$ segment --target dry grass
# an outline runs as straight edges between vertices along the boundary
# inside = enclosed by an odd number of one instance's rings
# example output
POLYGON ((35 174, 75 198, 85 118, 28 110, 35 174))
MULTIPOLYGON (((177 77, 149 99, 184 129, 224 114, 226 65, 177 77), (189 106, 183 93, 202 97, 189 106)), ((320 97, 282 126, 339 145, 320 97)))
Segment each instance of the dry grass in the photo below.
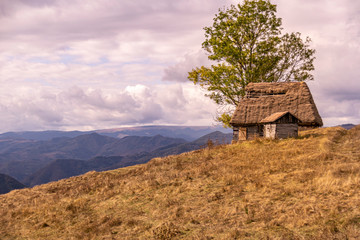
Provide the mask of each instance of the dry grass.
POLYGON ((154 159, 147 164, 100 173, 90 172, 84 175, 28 189, 14 191, 8 194, 0 196, 0 239, 360 239, 360 127, 359 126, 349 131, 339 128, 325 128, 303 132, 298 139, 276 140, 272 141, 262 139, 230 145, 210 148, 180 155, 154 159))

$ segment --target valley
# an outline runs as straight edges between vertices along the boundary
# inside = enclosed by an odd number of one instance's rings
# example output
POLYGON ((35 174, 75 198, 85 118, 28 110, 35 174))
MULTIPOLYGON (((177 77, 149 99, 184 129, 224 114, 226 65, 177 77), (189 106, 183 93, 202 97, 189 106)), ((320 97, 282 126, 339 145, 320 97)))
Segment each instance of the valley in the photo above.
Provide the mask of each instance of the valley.
MULTIPOLYGON (((109 170, 144 163, 155 157, 160 157, 195 150, 204 147, 209 139, 215 142, 222 143, 229 143, 232 137, 231 133, 224 133, 217 131, 208 134, 192 141, 179 138, 165 137, 159 134, 152 136, 152 135, 158 133, 152 128, 152 133, 146 132, 151 136, 127 136, 119 138, 102 135, 94 132, 77 135, 82 132, 51 132, 51 131, 31 133, 27 132, 23 133, 8 133, 0 135, 0 173, 6 174, 18 180, 27 186, 33 186, 85 173, 92 170, 99 171, 109 170), (57 137, 47 140, 40 140, 49 138, 51 135, 57 137)), ((167 126, 164 131, 157 127, 160 134, 170 130, 167 126)), ((119 129, 115 130, 107 130, 107 132, 115 132, 119 135, 119 129)), ((186 139, 192 139, 192 135, 187 135, 186 139)), ((176 132, 178 128, 175 128, 171 131, 176 132)), ((200 128, 199 133, 205 130, 200 128)), ((127 133, 132 132, 128 128, 127 133)), ((136 134, 141 130, 137 129, 136 134)), ((186 131, 181 134, 185 135, 186 131)))

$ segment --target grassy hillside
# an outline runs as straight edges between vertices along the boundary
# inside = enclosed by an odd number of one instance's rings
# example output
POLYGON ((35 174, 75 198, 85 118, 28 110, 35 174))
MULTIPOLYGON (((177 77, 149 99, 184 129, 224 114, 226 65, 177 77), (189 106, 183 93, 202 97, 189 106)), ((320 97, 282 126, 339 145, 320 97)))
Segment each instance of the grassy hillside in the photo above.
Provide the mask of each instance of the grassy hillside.
POLYGON ((325 128, 303 132, 298 139, 274 140, 258 140, 225 146, 213 147, 179 155, 154 159, 146 164, 101 173, 91 172, 84 175, 28 189, 16 190, 0 197, 0 239, 360 239, 360 141, 360 125, 348 131, 342 128, 325 128))

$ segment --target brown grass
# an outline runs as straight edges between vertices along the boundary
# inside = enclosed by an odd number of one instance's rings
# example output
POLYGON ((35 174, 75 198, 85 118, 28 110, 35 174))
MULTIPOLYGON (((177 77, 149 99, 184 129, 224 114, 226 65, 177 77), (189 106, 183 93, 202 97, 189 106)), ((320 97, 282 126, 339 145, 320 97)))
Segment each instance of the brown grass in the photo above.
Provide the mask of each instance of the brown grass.
POLYGON ((325 128, 303 132, 298 139, 272 140, 261 139, 225 146, 217 146, 180 155, 154 159, 146 164, 100 173, 90 172, 84 175, 35 187, 31 189, 16 190, 0 197, 0 239, 360 239, 360 136, 360 126, 348 131, 341 128, 325 128))

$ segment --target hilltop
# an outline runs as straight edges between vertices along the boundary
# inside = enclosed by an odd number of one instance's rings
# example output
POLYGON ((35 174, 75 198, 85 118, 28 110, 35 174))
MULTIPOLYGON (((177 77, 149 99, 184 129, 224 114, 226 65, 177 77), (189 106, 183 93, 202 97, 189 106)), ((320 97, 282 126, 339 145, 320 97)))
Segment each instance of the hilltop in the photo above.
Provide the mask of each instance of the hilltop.
POLYGON ((0 239, 360 239, 360 151, 358 147, 360 143, 360 125, 348 130, 339 127, 318 129, 302 132, 297 139, 275 140, 258 139, 237 144, 214 146, 210 144, 208 148, 162 158, 156 158, 145 164, 104 172, 90 172, 83 175, 26 189, 16 190, 4 195, 0 195, 0 239))

